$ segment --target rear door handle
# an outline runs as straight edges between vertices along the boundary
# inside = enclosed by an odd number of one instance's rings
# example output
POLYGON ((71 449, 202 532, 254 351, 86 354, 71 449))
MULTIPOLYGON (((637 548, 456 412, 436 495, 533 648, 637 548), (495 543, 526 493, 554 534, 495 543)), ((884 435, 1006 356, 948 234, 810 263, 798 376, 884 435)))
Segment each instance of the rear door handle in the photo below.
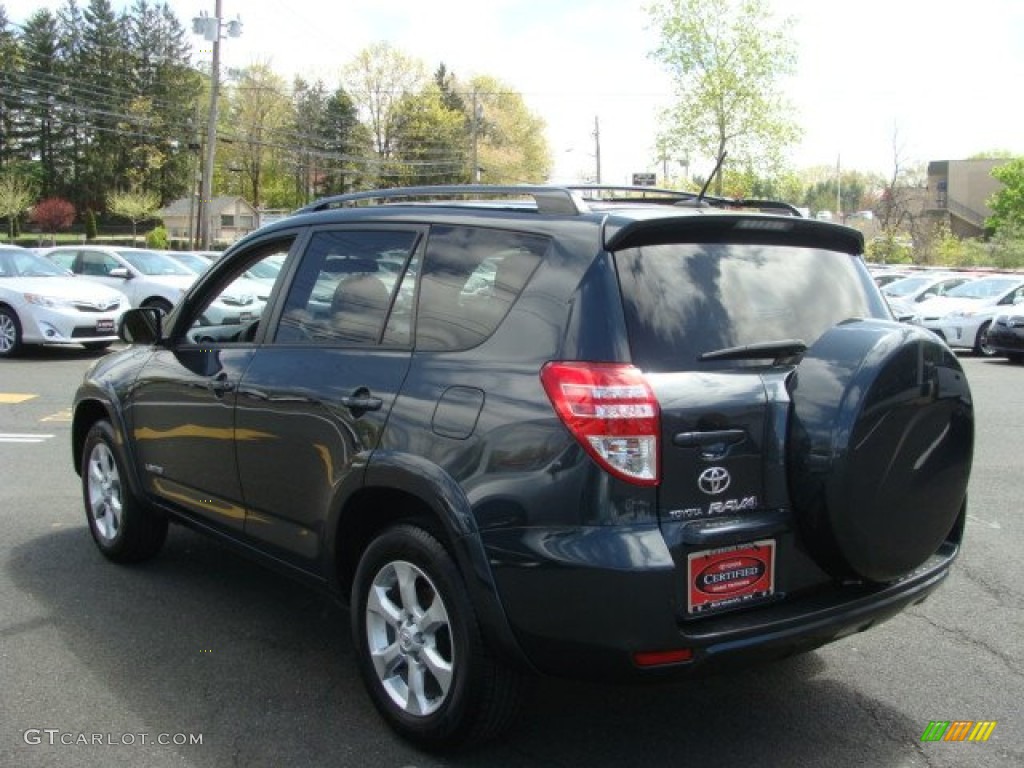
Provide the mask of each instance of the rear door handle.
POLYGON ((384 401, 380 398, 371 396, 364 390, 353 394, 353 395, 340 398, 340 404, 353 411, 375 411, 380 409, 384 401))

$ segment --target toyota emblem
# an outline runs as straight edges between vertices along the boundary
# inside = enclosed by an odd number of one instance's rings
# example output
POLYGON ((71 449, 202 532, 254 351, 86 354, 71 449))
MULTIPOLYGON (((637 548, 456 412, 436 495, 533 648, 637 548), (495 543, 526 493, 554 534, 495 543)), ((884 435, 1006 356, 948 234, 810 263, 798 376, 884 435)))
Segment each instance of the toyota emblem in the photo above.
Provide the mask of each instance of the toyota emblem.
POLYGON ((702 472, 698 479, 698 485, 701 491, 709 495, 716 495, 725 491, 729 486, 731 481, 731 477, 728 471, 724 467, 715 466, 707 469, 702 472))

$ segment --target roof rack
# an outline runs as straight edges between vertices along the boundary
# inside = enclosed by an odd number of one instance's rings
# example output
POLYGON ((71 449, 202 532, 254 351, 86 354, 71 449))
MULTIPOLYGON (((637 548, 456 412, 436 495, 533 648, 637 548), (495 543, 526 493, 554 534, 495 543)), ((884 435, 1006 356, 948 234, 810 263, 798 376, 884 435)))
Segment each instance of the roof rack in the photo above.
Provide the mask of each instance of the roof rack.
POLYGON ((637 203, 673 205, 700 207, 739 208, 781 212, 792 216, 803 217, 795 206, 781 201, 749 199, 737 199, 704 195, 692 192, 640 186, 590 185, 570 185, 568 189, 579 193, 585 201, 612 203, 637 203))
POLYGON ((556 215, 578 215, 590 211, 582 198, 570 188, 554 186, 528 185, 496 185, 475 184, 471 185, 447 185, 393 188, 352 193, 322 198, 294 212, 305 213, 352 206, 374 200, 387 202, 416 200, 431 202, 471 197, 477 202, 482 202, 481 198, 499 198, 532 197, 538 213, 556 215))

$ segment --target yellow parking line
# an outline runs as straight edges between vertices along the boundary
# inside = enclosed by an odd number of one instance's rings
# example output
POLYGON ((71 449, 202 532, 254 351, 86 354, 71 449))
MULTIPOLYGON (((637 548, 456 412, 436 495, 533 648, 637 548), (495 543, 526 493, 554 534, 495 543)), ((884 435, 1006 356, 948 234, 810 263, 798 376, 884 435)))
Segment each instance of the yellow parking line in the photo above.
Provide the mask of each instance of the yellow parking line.
POLYGON ((72 421, 73 417, 71 409, 70 408, 42 418, 41 421, 46 422, 56 421, 61 422, 67 422, 72 421))
POLYGON ((39 395, 31 394, 5 393, 0 392, 0 404, 18 404, 37 397, 39 395))

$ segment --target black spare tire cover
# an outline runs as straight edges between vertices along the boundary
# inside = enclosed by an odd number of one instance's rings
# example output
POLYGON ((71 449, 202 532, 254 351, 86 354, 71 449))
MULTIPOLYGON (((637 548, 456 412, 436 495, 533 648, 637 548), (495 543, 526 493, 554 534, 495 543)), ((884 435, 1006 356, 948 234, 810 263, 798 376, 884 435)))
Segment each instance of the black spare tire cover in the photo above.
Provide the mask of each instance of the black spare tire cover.
POLYGON ((950 534, 964 506, 973 452, 974 426, 971 395, 965 373, 953 352, 929 331, 907 324, 873 320, 850 320, 830 329, 810 347, 791 379, 792 414, 787 442, 788 480, 801 538, 814 560, 835 578, 858 578, 881 582, 900 578, 926 561, 950 534))

